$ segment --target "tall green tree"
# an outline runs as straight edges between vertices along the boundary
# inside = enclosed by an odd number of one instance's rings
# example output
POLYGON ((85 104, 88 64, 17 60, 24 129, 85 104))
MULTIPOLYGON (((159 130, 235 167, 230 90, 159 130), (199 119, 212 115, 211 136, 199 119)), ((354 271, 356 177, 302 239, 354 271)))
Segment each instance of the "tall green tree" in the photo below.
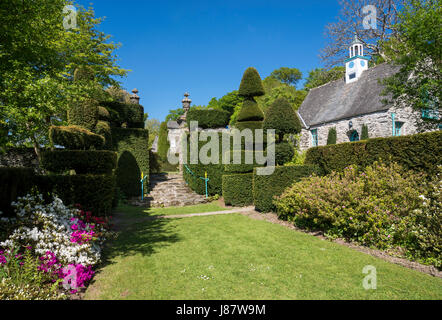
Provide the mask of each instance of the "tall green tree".
POLYGON ((295 68, 282 67, 282 68, 276 70, 272 72, 270 76, 282 82, 283 83, 296 87, 298 82, 302 79, 302 75, 301 71, 295 68))
POLYGON ((417 124, 421 129, 434 128, 441 124, 442 78, 442 0, 409 0, 400 13, 397 28, 399 32, 401 41, 391 40, 385 44, 386 52, 400 68, 398 72, 385 80, 386 94, 391 94, 391 99, 386 99, 385 103, 400 106, 411 106, 427 115, 418 120, 417 124))
POLYGON ((312 89, 328 83, 335 80, 344 79, 345 75, 345 67, 335 67, 328 70, 323 68, 317 68, 311 71, 308 76, 304 85, 304 89, 308 91, 312 89))
POLYGON ((2 19, 0 26, 0 90, 1 122, 7 125, 8 134, 8 145, 32 145, 39 156, 41 145, 48 145, 47 132, 49 125, 62 123, 66 118, 66 110, 70 104, 102 94, 104 86, 119 84, 113 76, 123 76, 127 73, 117 65, 114 51, 119 46, 109 41, 109 36, 96 29, 102 20, 95 17, 93 9, 86 10, 77 6, 76 28, 66 30, 64 24, 66 17, 62 10, 72 2, 65 0, 38 0, 32 1, 10 0, 1 0, 0 5, 0 15, 2 19), (95 76, 93 80, 73 82, 74 72, 79 66, 89 66, 93 71, 95 76))

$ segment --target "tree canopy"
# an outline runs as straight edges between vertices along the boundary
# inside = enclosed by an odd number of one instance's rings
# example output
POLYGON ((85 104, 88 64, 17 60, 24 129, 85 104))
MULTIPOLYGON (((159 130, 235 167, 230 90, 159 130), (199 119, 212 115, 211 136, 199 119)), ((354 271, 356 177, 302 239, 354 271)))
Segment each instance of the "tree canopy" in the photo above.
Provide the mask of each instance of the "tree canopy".
POLYGON ((282 68, 276 70, 271 73, 270 77, 274 78, 285 84, 294 86, 296 88, 298 82, 302 79, 302 75, 301 71, 295 68, 282 67, 282 68))
POLYGON ((310 71, 309 75, 306 80, 304 87, 307 91, 312 89, 328 83, 335 80, 344 79, 345 75, 345 67, 335 67, 329 70, 322 68, 317 68, 311 71, 310 71))

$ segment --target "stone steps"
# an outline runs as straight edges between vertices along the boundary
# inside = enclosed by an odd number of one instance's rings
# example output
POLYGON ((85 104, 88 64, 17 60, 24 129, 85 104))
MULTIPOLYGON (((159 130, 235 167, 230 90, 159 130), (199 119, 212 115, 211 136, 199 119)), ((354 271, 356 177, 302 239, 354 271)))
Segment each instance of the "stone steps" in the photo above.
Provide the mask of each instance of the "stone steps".
POLYGON ((158 175, 151 175, 149 186, 150 192, 144 201, 138 200, 131 201, 133 204, 141 206, 160 207, 184 206, 200 204, 207 202, 205 196, 199 195, 192 191, 186 184, 182 176, 178 174, 160 174, 158 175))

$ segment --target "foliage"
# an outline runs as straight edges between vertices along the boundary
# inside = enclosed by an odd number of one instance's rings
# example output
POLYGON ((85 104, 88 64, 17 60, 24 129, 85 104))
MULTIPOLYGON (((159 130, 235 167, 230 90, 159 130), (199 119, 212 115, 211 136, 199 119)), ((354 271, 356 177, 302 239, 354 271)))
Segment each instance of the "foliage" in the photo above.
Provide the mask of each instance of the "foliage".
POLYGON ((183 108, 177 108, 179 109, 171 110, 170 110, 168 115, 166 116, 165 120, 166 124, 170 121, 177 121, 185 112, 183 108))
POLYGON ((197 121, 200 128, 207 129, 225 128, 228 124, 230 119, 230 115, 228 111, 220 110, 213 109, 213 110, 208 109, 200 110, 191 108, 187 114, 187 123, 190 128, 190 121, 197 121))
POLYGON ((292 221, 298 226, 310 230, 320 230, 330 237, 341 237, 358 242, 364 245, 376 247, 382 249, 402 247, 409 251, 410 247, 418 251, 421 245, 416 238, 420 234, 421 224, 415 216, 416 214, 421 218, 427 219, 426 230, 433 237, 426 244, 425 248, 428 256, 428 244, 435 244, 430 253, 437 261, 440 267, 442 243, 436 238, 440 231, 441 220, 432 213, 426 218, 416 210, 424 208, 423 193, 425 193, 425 176, 417 173, 404 171, 402 167, 394 163, 387 165, 376 162, 372 166, 366 167, 364 172, 353 166, 346 168, 342 173, 334 173, 325 177, 312 177, 295 184, 284 192, 274 203, 280 218, 292 221))
POLYGON ((280 142, 282 143, 277 143, 275 146, 275 161, 276 165, 283 165, 289 162, 294 158, 295 152, 293 146, 289 144, 291 143, 285 142, 280 142))
POLYGON ((261 78, 258 72, 255 68, 251 67, 245 71, 240 86, 239 92, 239 96, 246 98, 251 98, 264 95, 265 93, 262 83, 261 78))
POLYGON ((3 22, 0 28, 1 39, 0 60, 0 98, 2 109, 2 122, 8 123, 8 129, 11 133, 8 137, 8 143, 12 145, 17 143, 27 145, 31 143, 39 155, 40 146, 49 144, 47 136, 49 126, 55 124, 63 124, 68 106, 85 98, 94 96, 107 85, 117 83, 113 76, 124 76, 127 72, 117 67, 114 52, 119 46, 107 41, 110 37, 96 29, 102 19, 95 19, 93 9, 77 8, 77 28, 69 31, 63 27, 64 16, 63 8, 71 3, 66 0, 41 0, 19 3, 15 0, 3 0, 0 5, 0 13, 3 22), (79 67, 87 64, 94 70, 94 81, 73 81, 74 71, 79 67))
POLYGON ((338 66, 327 70, 328 69, 317 68, 311 71, 304 85, 305 90, 310 90, 336 80, 344 79, 345 75, 345 67, 338 66))
POLYGON ((70 150, 85 150, 94 149, 98 150, 102 148, 105 142, 105 140, 103 136, 94 133, 88 130, 78 126, 51 126, 49 130, 49 137, 52 145, 57 145, 62 146, 70 150))
MULTIPOLYGON (((184 179, 190 188, 200 195, 205 195, 205 184, 201 177, 205 177, 206 171, 210 180, 208 183, 208 194, 211 195, 222 194, 222 177, 224 173, 224 166, 221 162, 217 164, 210 164, 204 165, 199 160, 197 164, 192 164, 190 160, 190 135, 187 136, 188 141, 187 146, 187 168, 183 168, 183 175, 184 179)), ((222 133, 218 133, 219 141, 219 153, 218 155, 219 159, 222 159, 222 133)), ((202 148, 210 141, 206 142, 199 141, 197 142, 198 148, 198 155, 202 148)), ((208 153, 209 157, 212 153, 208 153)))
POLYGON ((264 119, 264 115, 262 111, 259 107, 256 101, 252 99, 248 99, 243 102, 243 104, 239 114, 236 119, 237 123, 241 122, 245 122, 256 121, 260 122, 264 119))
POLYGON ((157 153, 152 152, 152 150, 149 150, 149 170, 150 174, 156 174, 161 173, 161 164, 157 153))
POLYGON ((160 128, 161 124, 157 119, 147 119, 145 122, 145 126, 144 128, 149 131, 149 148, 152 148, 153 144, 155 140, 159 135, 160 128))
POLYGON ((88 130, 93 131, 97 123, 99 114, 98 113, 98 106, 99 108, 98 102, 92 99, 86 99, 86 100, 78 102, 71 106, 68 110, 68 121, 69 125, 81 127, 88 130))
POLYGON ((385 103, 389 105, 393 104, 399 107, 411 106, 421 113, 423 108, 429 110, 437 116, 431 118, 423 117, 416 121, 416 125, 423 129, 436 128, 441 124, 442 78, 441 42, 442 38, 441 30, 442 20, 442 0, 408 0, 399 15, 399 20, 397 27, 401 41, 390 40, 385 45, 388 55, 399 68, 399 72, 384 80, 385 94, 391 96, 385 99, 385 103))
POLYGON ((277 142, 282 142, 285 134, 300 134, 302 127, 299 119, 295 112, 289 103, 285 98, 278 98, 270 107, 267 111, 265 117, 263 127, 265 130, 274 129, 279 138, 277 142))
POLYGON ((219 99, 213 98, 209 103, 207 107, 207 108, 220 109, 224 110, 228 112, 229 112, 230 116, 234 113, 235 109, 235 108, 240 107, 242 102, 243 102, 243 98, 239 96, 238 91, 237 92, 236 90, 229 93, 228 93, 219 99))
POLYGON ((101 106, 99 106, 98 109, 98 120, 105 121, 107 121, 106 122, 111 120, 111 117, 109 112, 105 107, 101 106))
POLYGON ((369 138, 368 126, 364 124, 362 127, 361 138, 361 140, 368 140, 369 138))
POLYGON ((59 150, 54 151, 43 151, 41 157, 41 166, 48 171, 55 173, 63 173, 74 169, 77 174, 85 174, 89 173, 98 174, 112 174, 112 171, 117 167, 117 153, 110 151, 81 151, 59 150))
POLYGON ((222 192, 225 204, 235 206, 247 206, 253 204, 253 173, 246 173, 244 174, 224 175, 222 178, 222 192))
POLYGON ((336 171, 341 171, 352 164, 364 167, 370 165, 380 158, 388 162, 397 162, 407 170, 411 170, 425 172, 431 175, 437 173, 437 165, 439 165, 442 153, 442 131, 433 132, 407 136, 371 139, 364 141, 327 146, 316 147, 308 150, 305 163, 319 166, 322 172, 326 174, 336 171))
POLYGON ((253 151, 239 150, 231 150, 230 153, 230 162, 229 164, 225 164, 225 172, 230 173, 251 173, 255 167, 259 167, 263 165, 261 165, 256 163, 255 155, 253 151), (234 164, 235 156, 236 154, 236 157, 241 156, 241 160, 239 164, 234 164), (252 159, 251 164, 246 164, 248 158, 252 159))
POLYGON ((167 122, 162 122, 160 128, 159 132, 158 149, 158 154, 160 158, 162 161, 166 161, 167 159, 170 146, 168 139, 168 135, 167 122))
POLYGON ((114 175, 106 174, 101 175, 97 174, 55 175, 52 174, 43 176, 36 176, 34 181, 37 188, 43 195, 51 194, 55 194, 67 205, 73 205, 81 203, 85 210, 91 211, 98 216, 105 216, 110 215, 112 209, 113 199, 115 192, 116 183, 114 175))
POLYGON ((33 179, 34 173, 31 168, 20 168, 0 167, 0 194, 2 195, 0 198, 0 212, 2 212, 7 216, 13 215, 13 209, 10 204, 19 197, 24 196, 29 192, 33 185, 33 179))
POLYGON ((111 128, 109 122, 99 120, 101 121, 98 121, 96 126, 95 129, 95 133, 103 137, 105 142, 104 141, 103 149, 107 150, 111 150, 112 148, 112 135, 111 128))
POLYGON ((254 172, 253 179, 253 188, 254 204, 257 211, 266 212, 274 211, 276 207, 273 204, 273 198, 282 194, 284 190, 303 178, 309 177, 311 175, 318 172, 317 168, 313 166, 281 166, 279 167, 275 167, 275 172, 271 175, 257 175, 256 169, 254 172))
MULTIPOLYGON (((337 142, 337 132, 335 127, 333 127, 329 129, 329 131, 327 141, 327 145, 335 145, 337 142)), ((363 138, 362 140, 364 140, 363 138)))
MULTIPOLYGON (((141 192, 141 173, 144 173, 145 176, 149 177, 149 131, 142 129, 133 129, 113 128, 112 133, 114 149, 118 154, 118 166, 116 171, 117 179, 117 184, 121 192, 128 196, 139 196, 141 192)), ((148 177, 145 183, 145 192, 148 191, 149 180, 148 177)))
POLYGON ((296 88, 297 83, 302 79, 302 74, 300 70, 295 68, 282 67, 282 68, 276 70, 272 72, 270 76, 288 85, 291 85, 296 88))

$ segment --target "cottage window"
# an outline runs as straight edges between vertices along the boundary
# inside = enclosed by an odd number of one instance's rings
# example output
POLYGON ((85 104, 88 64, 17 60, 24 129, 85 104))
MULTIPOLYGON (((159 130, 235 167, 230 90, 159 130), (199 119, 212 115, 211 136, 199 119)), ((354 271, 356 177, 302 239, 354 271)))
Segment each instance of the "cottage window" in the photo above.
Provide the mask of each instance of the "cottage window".
POLYGON ((312 145, 313 147, 317 147, 319 145, 318 140, 318 129, 313 129, 315 130, 311 130, 312 138, 312 145))
POLYGON ((395 122, 394 135, 395 136, 401 136, 403 133, 403 124, 405 123, 401 122, 395 122))

